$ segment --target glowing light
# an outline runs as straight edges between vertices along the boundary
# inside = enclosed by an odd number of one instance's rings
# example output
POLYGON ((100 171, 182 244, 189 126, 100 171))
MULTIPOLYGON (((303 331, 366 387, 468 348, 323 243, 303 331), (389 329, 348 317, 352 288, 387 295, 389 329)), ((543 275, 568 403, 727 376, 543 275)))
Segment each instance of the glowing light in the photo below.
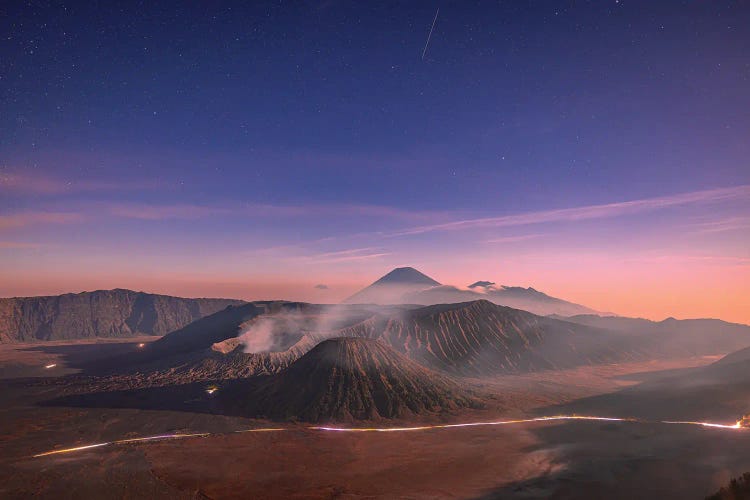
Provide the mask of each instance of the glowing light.
POLYGON ((53 363, 54 364, 49 364, 44 366, 45 369, 49 369, 53 368, 57 366, 57 364, 53 363))
POLYGON ((581 416, 573 415, 571 416, 555 416, 541 417, 526 419, 495 421, 462 423, 456 424, 443 424, 423 426, 409 427, 373 428, 352 428, 336 427, 316 426, 308 427, 313 430, 344 432, 398 432, 457 428, 466 427, 489 426, 516 424, 560 420, 579 420, 612 421, 636 421, 635 419, 607 417, 581 416))
POLYGON ((236 433, 243 433, 264 432, 276 432, 289 430, 286 428, 254 428, 252 429, 248 429, 233 431, 236 433))
POLYGON ((218 391, 218 387, 214 386, 211 386, 206 389, 206 393, 210 395, 218 391))
POLYGON ((165 440, 178 439, 192 437, 205 437, 211 435, 211 433, 191 433, 187 434, 178 433, 174 434, 167 434, 135 438, 130 438, 106 442, 80 446, 76 447, 53 450, 33 455, 34 458, 43 457, 53 455, 62 454, 113 445, 135 443, 149 441, 165 440))
POLYGON ((660 423, 668 424, 691 425, 695 425, 705 427, 727 429, 744 429, 746 428, 741 426, 741 422, 739 421, 734 424, 730 425, 726 424, 720 424, 707 422, 687 421, 663 421, 660 423))
POLYGON ((82 446, 70 448, 55 450, 50 451, 33 455, 34 458, 42 457, 46 456, 59 454, 68 453, 106 446, 112 444, 108 442, 104 442, 106 443, 101 443, 82 446))
POLYGON ((133 438, 118 440, 111 443, 112 444, 120 444, 135 443, 139 442, 161 440, 178 439, 190 437, 205 437, 210 435, 210 433, 188 433, 186 434, 168 434, 152 436, 137 438, 133 438))
MULTIPOLYGON (((360 433, 364 432, 403 432, 470 427, 508 425, 538 422, 571 420, 617 422, 626 422, 650 424, 691 425, 712 428, 738 430, 746 430, 741 421, 731 424, 721 424, 708 422, 688 421, 653 421, 630 418, 604 417, 575 415, 557 415, 524 419, 493 421, 469 422, 465 423, 428 425, 409 427, 347 427, 311 426, 306 428, 315 431, 360 433)), ((53 450, 33 455, 34 458, 74 452, 111 445, 118 445, 163 440, 170 440, 194 437, 205 437, 219 434, 218 433, 177 433, 124 439, 69 448, 53 450)), ((236 433, 276 432, 286 431, 291 428, 271 427, 253 428, 234 431, 236 433)))
POLYGON ((136 346, 139 348, 143 348, 145 347, 145 343, 140 343, 136 346))

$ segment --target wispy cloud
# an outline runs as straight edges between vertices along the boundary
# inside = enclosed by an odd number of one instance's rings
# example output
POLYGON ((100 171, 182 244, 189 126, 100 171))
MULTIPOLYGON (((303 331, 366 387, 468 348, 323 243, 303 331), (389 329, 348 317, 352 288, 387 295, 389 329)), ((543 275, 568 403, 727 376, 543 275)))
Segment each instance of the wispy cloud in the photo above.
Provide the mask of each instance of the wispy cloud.
POLYGON ((729 218, 699 223, 692 226, 698 233, 714 233, 750 229, 750 217, 729 217, 729 218))
POLYGON ((167 205, 125 204, 111 204, 104 207, 112 215, 118 217, 147 220, 184 219, 195 219, 215 215, 230 213, 225 209, 217 207, 185 204, 167 205))
POLYGON ((448 214, 441 212, 425 212, 404 210, 392 207, 371 205, 337 204, 327 205, 318 204, 302 205, 284 205, 241 203, 217 204, 167 204, 125 203, 96 204, 96 209, 99 213, 104 212, 120 217, 149 220, 201 218, 216 215, 230 216, 279 217, 351 216, 416 222, 428 220, 445 219, 448 214))
POLYGON ((25 212, 21 213, 6 215, 0 215, 0 230, 23 227, 32 225, 51 224, 67 224, 79 222, 86 218, 81 214, 70 212, 25 212))
POLYGON ((530 240, 539 238, 543 236, 543 234, 535 233, 537 234, 530 234, 509 236, 494 238, 485 240, 486 243, 511 243, 530 240))
POLYGON ((106 191, 122 191, 142 189, 156 189, 160 184, 150 180, 132 181, 64 179, 44 174, 33 175, 10 172, 0 173, 0 192, 19 194, 53 195, 58 194, 106 191))
POLYGON ((660 255, 646 255, 631 257, 624 260, 625 262, 644 263, 674 263, 695 264, 700 263, 710 265, 746 267, 750 265, 750 258, 746 257, 726 255, 703 255, 681 254, 662 254, 660 255))
POLYGON ((287 259, 291 260, 314 263, 332 263, 351 262, 364 261, 382 258, 391 254, 390 252, 386 252, 381 249, 373 248, 358 248, 300 256, 292 256, 287 259))
POLYGON ((0 249, 31 249, 40 248, 46 246, 38 243, 23 242, 11 241, 0 241, 0 249))
POLYGON ((696 204, 717 202, 750 197, 750 184, 735 187, 706 190, 667 196, 642 199, 630 201, 523 213, 494 217, 476 218, 414 227, 390 233, 386 236, 395 237, 441 231, 452 231, 488 227, 505 227, 554 222, 575 221, 609 218, 665 209, 673 207, 696 204))

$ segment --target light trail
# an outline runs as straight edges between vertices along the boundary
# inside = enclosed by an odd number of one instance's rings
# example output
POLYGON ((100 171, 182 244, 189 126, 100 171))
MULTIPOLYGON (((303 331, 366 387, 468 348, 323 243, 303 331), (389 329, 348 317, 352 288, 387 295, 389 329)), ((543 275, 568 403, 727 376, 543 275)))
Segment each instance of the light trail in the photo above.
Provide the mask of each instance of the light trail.
POLYGON ((49 369, 53 368, 57 366, 57 364, 52 363, 54 364, 49 364, 44 366, 45 369, 49 369))
MULTIPOLYGON (((366 432, 405 432, 488 426, 508 425, 541 422, 578 420, 587 421, 626 422, 648 424, 689 425, 728 430, 747 430, 739 421, 732 425, 707 422, 690 421, 644 420, 633 418, 623 418, 573 415, 557 415, 524 419, 493 421, 486 421, 450 424, 442 424, 407 427, 347 427, 309 426, 305 429, 316 431, 361 433, 366 432)), ((193 437, 206 437, 226 434, 205 432, 203 433, 178 433, 123 439, 68 448, 52 450, 34 455, 33 458, 77 452, 100 447, 157 441, 181 439, 193 437)), ((233 433, 281 432, 295 429, 292 427, 266 427, 237 430, 233 433)))
POLYGON ((710 423, 706 422, 684 421, 662 421, 659 423, 668 424, 691 425, 696 425, 706 427, 726 429, 744 429, 739 420, 733 425, 710 423))
POLYGON ((135 443, 139 442, 160 440, 177 439, 191 437, 206 437, 212 434, 210 433, 189 433, 187 434, 170 434, 151 436, 146 437, 134 438, 125 439, 114 441, 110 444, 122 444, 135 443))
POLYGON ((463 423, 457 424, 442 424, 425 426, 411 427, 375 428, 351 428, 337 427, 315 426, 308 428, 314 430, 344 432, 399 432, 438 429, 444 429, 468 427, 505 425, 548 421, 561 420, 576 420, 615 421, 619 422, 630 421, 635 422, 638 420, 625 418, 598 417, 592 416, 577 416, 552 416, 527 419, 496 421, 463 423))
POLYGON ((113 444, 109 442, 104 442, 106 443, 101 443, 82 446, 64 449, 54 450, 41 453, 32 456, 36 458, 42 457, 59 454, 68 453, 79 451, 106 446, 113 444))
POLYGON ((286 428, 250 428, 252 429, 248 429, 233 431, 236 433, 243 433, 264 432, 276 432, 289 430, 286 428))
POLYGON ((62 449, 53 450, 33 455, 33 458, 38 458, 53 455, 69 453, 107 446, 122 444, 129 444, 141 442, 162 440, 186 438, 189 437, 205 437, 211 435, 211 433, 191 433, 189 434, 168 434, 151 436, 136 438, 131 438, 112 441, 62 449))

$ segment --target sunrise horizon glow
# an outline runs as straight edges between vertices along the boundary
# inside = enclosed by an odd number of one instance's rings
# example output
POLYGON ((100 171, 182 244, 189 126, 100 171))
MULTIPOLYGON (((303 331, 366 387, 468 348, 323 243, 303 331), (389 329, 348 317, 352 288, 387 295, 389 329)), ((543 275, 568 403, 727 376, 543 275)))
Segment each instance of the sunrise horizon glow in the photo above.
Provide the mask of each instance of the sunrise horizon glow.
POLYGON ((395 267, 412 266, 442 283, 463 287, 477 280, 527 287, 604 312, 652 319, 709 317, 750 324, 750 113, 748 41, 741 28, 750 24, 750 10, 737 5, 607 2, 573 5, 544 2, 523 8, 509 3, 475 6, 446 3, 439 6, 417 2, 399 7, 327 4, 281 7, 264 3, 230 6, 163 6, 105 12, 89 5, 8 7, 10 58, 0 58, 4 73, 0 130, 0 297, 27 296, 122 288, 174 295, 337 303, 395 267))

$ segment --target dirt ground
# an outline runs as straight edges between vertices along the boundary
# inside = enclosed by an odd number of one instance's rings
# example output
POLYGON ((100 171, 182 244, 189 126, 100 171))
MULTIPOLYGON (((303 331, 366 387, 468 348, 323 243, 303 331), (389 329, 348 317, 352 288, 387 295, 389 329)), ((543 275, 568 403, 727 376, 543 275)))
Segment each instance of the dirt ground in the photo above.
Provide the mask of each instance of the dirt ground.
MULTIPOLYGON (((46 406, 39 404, 57 397, 67 379, 53 376, 75 373, 84 362, 133 349, 147 338, 118 342, 88 342, 0 346, 0 428, 0 498, 613 498, 703 498, 735 475, 750 469, 750 432, 635 423, 573 422, 530 423, 507 426, 441 429, 403 433, 342 433, 315 431, 300 425, 283 424, 284 432, 242 433, 233 432, 270 423, 204 413, 117 408, 46 406), (216 435, 179 440, 102 447, 69 454, 32 458, 33 454, 53 449, 168 432, 210 432, 216 435), (57 363, 53 373, 43 365, 57 363)), ((545 412, 546 408, 613 391, 640 381, 708 363, 716 358, 694 358, 659 362, 612 365, 530 375, 501 377, 480 384, 497 395, 495 405, 485 410, 454 415, 454 422, 511 418, 545 412)))

